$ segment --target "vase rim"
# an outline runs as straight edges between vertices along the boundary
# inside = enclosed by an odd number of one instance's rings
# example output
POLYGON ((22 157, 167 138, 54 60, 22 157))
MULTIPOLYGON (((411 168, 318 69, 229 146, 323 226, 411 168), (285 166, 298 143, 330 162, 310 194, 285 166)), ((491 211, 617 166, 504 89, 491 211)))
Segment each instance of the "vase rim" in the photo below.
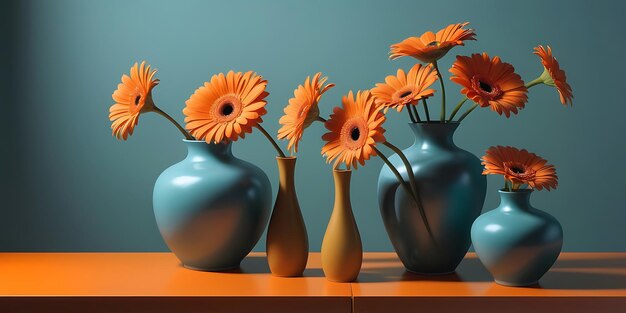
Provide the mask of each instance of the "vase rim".
POLYGON ((337 173, 341 173, 352 172, 352 170, 342 169, 333 169, 333 172, 337 173))
POLYGON ((526 194, 530 193, 534 191, 533 189, 521 189, 514 191, 508 191, 501 189, 499 189, 498 192, 502 194, 526 194))
POLYGON ((297 156, 276 156, 276 159, 279 160, 290 160, 297 159, 297 156))
POLYGON ((411 125, 460 125, 460 122, 456 121, 450 121, 452 122, 444 121, 446 122, 436 121, 429 121, 431 122, 424 121, 420 121, 422 122, 410 122, 406 124, 411 125))

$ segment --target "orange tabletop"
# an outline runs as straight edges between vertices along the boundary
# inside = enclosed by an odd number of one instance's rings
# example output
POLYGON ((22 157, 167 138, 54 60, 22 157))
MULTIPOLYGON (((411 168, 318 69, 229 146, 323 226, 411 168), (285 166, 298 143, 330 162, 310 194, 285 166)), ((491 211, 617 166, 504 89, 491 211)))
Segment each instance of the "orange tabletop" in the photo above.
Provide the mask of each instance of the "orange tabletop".
POLYGON ((254 253, 245 259, 240 270, 222 273, 197 272, 183 268, 171 253, 0 253, 0 313, 43 312, 236 312, 383 312, 387 313, 398 312, 556 312, 626 312, 626 253, 563 253, 554 268, 540 281, 540 285, 526 288, 516 288, 500 286, 492 282, 491 278, 473 254, 468 254, 455 275, 421 276, 406 272, 394 253, 365 253, 362 271, 357 282, 341 284, 326 281, 321 270, 319 253, 312 253, 304 278, 278 278, 270 275, 264 254, 254 253))
POLYGON ((363 267, 357 283, 351 284, 354 300, 354 312, 435 312, 440 313, 455 312, 568 312, 626 312, 626 253, 562 253, 555 265, 540 281, 540 285, 522 288, 507 287, 495 284, 487 271, 480 263, 475 254, 469 253, 454 274, 437 276, 418 275, 406 271, 394 253, 367 253, 364 259, 363 267))
POLYGON ((241 270, 219 273, 193 271, 183 267, 172 253, 0 253, 0 313, 35 312, 152 312, 297 312, 351 312, 351 285, 325 281, 321 267, 319 254, 312 254, 303 278, 279 278, 271 275, 264 254, 252 253, 242 263, 241 270))

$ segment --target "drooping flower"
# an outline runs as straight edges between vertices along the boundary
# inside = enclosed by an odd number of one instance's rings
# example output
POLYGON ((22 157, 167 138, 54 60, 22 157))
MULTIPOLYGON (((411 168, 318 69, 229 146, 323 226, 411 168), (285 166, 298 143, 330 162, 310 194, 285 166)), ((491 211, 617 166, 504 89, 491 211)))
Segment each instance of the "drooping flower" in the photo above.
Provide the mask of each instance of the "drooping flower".
POLYGON ((349 170, 352 167, 357 168, 357 162, 362 165, 373 156, 377 155, 374 148, 377 143, 385 142, 384 131, 382 125, 385 120, 385 116, 380 111, 380 106, 376 105, 369 91, 358 91, 355 98, 351 90, 347 96, 342 97, 342 107, 335 107, 329 119, 324 126, 330 131, 323 135, 322 139, 328 142, 322 147, 321 154, 327 157, 327 162, 335 161, 334 166, 337 167, 339 163, 344 163, 349 170))
POLYGON ((410 37, 399 43, 391 45, 390 50, 390 59, 394 59, 405 56, 411 56, 425 63, 431 63, 445 56, 450 49, 458 45, 464 45, 464 40, 475 40, 475 34, 473 29, 463 29, 470 23, 462 23, 452 24, 443 29, 439 30, 436 34, 430 31, 423 34, 419 37, 410 37))
POLYGON ((552 54, 552 49, 548 45, 546 50, 541 44, 540 46, 534 48, 534 54, 539 56, 544 67, 544 72, 541 76, 545 84, 555 87, 559 94, 561 103, 565 105, 572 105, 572 97, 573 99, 572 89, 568 83, 565 72, 561 70, 558 62, 552 54))
POLYGON ((426 66, 420 64, 416 64, 406 73, 401 69, 397 69, 397 76, 390 75, 385 78, 385 83, 377 83, 370 93, 375 97, 376 104, 395 109, 399 112, 407 105, 413 105, 417 104, 419 100, 427 98, 433 95, 435 90, 429 88, 437 79, 437 73, 430 64, 426 66))
POLYGON ((208 143, 217 143, 226 140, 235 141, 239 138, 244 138, 246 133, 250 133, 253 127, 262 122, 262 116, 267 112, 265 108, 266 103, 265 98, 270 94, 265 91, 267 83, 262 77, 251 71, 245 73, 229 71, 226 75, 222 73, 212 76, 210 82, 205 82, 203 86, 199 87, 187 101, 184 110, 186 127, 197 140, 204 140, 208 143))
POLYGON ((334 87, 334 84, 325 84, 327 77, 321 78, 321 73, 318 72, 313 78, 307 77, 303 85, 299 85, 294 92, 294 97, 289 99, 289 103, 284 110, 285 115, 280 118, 279 123, 283 126, 278 130, 278 139, 289 139, 288 149, 297 152, 299 142, 302 137, 303 131, 315 121, 319 116, 319 112, 318 103, 322 95, 331 88, 334 87))
POLYGON ((471 100, 483 107, 489 107, 500 115, 504 114, 508 119, 511 113, 517 114, 519 109, 523 109, 527 100, 527 90, 521 77, 515 72, 514 68, 510 63, 502 62, 497 55, 492 59, 485 53, 481 54, 474 54, 470 57, 466 56, 458 56, 450 71, 453 75, 450 79, 454 82, 462 86, 461 93, 465 95, 471 100))
POLYGON ((503 175, 506 180, 517 185, 528 185, 530 188, 539 190, 546 189, 548 190, 557 188, 558 180, 554 166, 547 164, 546 160, 524 149, 520 150, 516 148, 508 146, 491 146, 482 158, 482 163, 485 168, 483 174, 496 174, 503 175))
POLYGON ((151 91, 154 87, 158 85, 159 80, 154 78, 157 69, 153 70, 144 60, 139 66, 136 62, 130 69, 130 76, 124 74, 121 79, 121 82, 111 96, 115 102, 110 108, 109 118, 112 123, 112 135, 119 139, 127 140, 128 136, 132 135, 135 126, 137 125, 140 114, 151 111, 154 107, 151 91))

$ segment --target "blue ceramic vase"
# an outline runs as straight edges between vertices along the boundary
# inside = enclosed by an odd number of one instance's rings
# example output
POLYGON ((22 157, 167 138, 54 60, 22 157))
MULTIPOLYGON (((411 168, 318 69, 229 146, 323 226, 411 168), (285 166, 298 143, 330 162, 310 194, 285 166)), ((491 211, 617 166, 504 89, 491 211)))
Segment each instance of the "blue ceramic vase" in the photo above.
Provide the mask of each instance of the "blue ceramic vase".
POLYGON ((233 156, 230 143, 208 144, 203 141, 195 141, 185 140, 189 153, 185 159, 165 170, 158 178, 154 187, 153 200, 154 212, 160 233, 170 249, 187 268, 209 271, 218 271, 237 268, 242 260, 253 248, 267 225, 272 203, 270 183, 265 173, 253 164, 243 161, 233 156))
POLYGON ((479 258, 492 275, 497 283, 508 286, 525 286, 537 284, 539 279, 549 270, 559 256, 562 247, 563 237, 562 227, 558 221, 552 216, 531 206, 529 200, 532 190, 523 190, 512 192, 499 190, 501 201, 499 207, 480 216, 474 223, 471 231, 474 248, 479 258))
MULTIPOLYGON (((416 204, 400 185, 393 173, 387 166, 383 166, 378 179, 378 197, 380 210, 387 232, 396 252, 408 271, 425 274, 443 274, 453 272, 466 254, 470 245, 470 231, 472 223, 481 213, 486 191, 486 178, 482 174, 482 167, 479 159, 472 154, 456 146, 452 140, 459 123, 446 123, 432 122, 409 124, 415 136, 415 143, 403 151, 412 167, 423 206, 425 214, 433 234, 434 241, 429 235, 416 204)), ((407 172, 399 156, 394 154, 389 159, 405 180, 408 180, 407 172)))

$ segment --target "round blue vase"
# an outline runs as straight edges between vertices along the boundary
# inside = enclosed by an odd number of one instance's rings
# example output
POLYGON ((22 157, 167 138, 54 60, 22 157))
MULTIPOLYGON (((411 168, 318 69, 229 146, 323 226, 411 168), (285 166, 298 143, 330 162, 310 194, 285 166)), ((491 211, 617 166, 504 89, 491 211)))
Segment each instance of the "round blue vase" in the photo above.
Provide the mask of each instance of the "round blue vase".
MULTIPOLYGON (((480 160, 472 154, 456 146, 453 141, 453 135, 459 124, 431 122, 409 124, 415 136, 415 143, 403 151, 412 167, 425 213, 435 240, 430 237, 416 204, 400 185, 394 174, 387 166, 383 166, 378 179, 378 197, 380 210, 387 232, 396 252, 408 271, 425 274, 443 274, 453 272, 466 254, 470 245, 470 230, 473 222, 481 213, 486 191, 486 179, 482 172, 480 160)), ((389 159, 404 179, 409 181, 406 169, 398 156, 394 154, 389 159)))
POLYGON ((529 200, 532 190, 523 190, 512 192, 499 190, 501 201, 497 208, 482 215, 474 222, 471 232, 473 245, 479 258, 492 275, 497 283, 508 286, 525 286, 537 284, 539 279, 550 269, 560 254, 563 241, 563 232, 560 223, 552 216, 531 206, 529 200))
POLYGON ((253 164, 241 160, 233 156, 230 143, 208 144, 203 141, 195 141, 185 140, 188 150, 187 158, 165 170, 158 178, 154 186, 153 199, 154 212, 159 230, 168 247, 178 257, 186 268, 209 271, 218 271, 236 268, 258 241, 268 222, 272 203, 270 182, 264 172, 253 164))

